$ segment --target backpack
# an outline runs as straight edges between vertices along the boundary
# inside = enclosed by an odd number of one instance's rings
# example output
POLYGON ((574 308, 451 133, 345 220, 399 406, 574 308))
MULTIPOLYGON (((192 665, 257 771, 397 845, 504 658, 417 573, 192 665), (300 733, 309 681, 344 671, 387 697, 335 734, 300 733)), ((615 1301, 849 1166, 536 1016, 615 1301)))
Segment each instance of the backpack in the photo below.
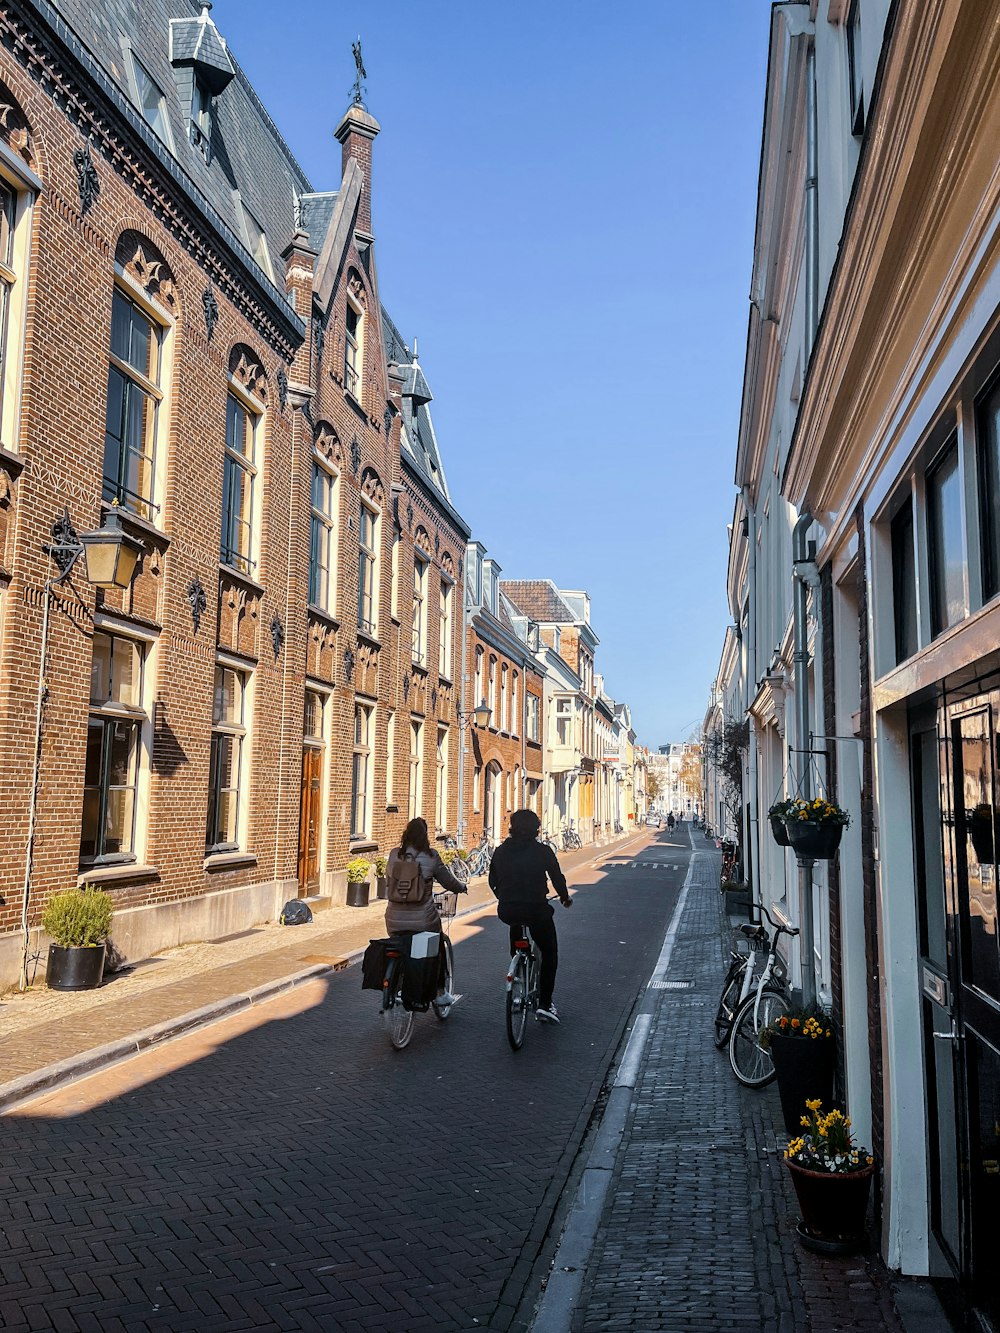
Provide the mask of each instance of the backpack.
POLYGON ((388 902, 413 906, 423 905, 431 898, 432 884, 423 875, 417 858, 411 853, 402 854, 395 848, 389 855, 386 872, 386 896, 388 902))

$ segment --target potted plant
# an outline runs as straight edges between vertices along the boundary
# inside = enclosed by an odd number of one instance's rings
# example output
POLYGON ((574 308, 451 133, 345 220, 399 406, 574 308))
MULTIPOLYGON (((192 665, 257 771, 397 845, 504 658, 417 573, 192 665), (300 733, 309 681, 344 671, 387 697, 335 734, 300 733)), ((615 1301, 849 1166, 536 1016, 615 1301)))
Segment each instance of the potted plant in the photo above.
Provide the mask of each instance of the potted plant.
POLYGON ((791 799, 777 800, 769 809, 768 818, 773 836, 776 843, 781 846, 789 846, 790 843, 785 821, 796 802, 791 799))
POLYGON ((797 1230, 804 1247, 823 1253, 850 1253, 864 1242, 868 1198, 874 1167, 873 1157, 854 1143, 849 1118, 837 1109, 821 1114, 822 1102, 817 1098, 805 1102, 806 1114, 800 1118, 801 1134, 790 1141, 784 1155, 798 1199, 802 1218, 797 1230))
POLYGON ((372 863, 366 858, 360 856, 351 859, 347 865, 347 905, 354 907, 366 907, 369 903, 370 890, 369 877, 372 863))
POLYGON ((850 816, 847 811, 821 797, 810 800, 799 798, 790 801, 785 816, 785 824, 790 844, 800 859, 825 860, 831 859, 839 846, 843 830, 849 823, 850 816))
POLYGON ((376 894, 378 899, 386 899, 387 893, 386 874, 388 857, 378 854, 374 859, 376 878, 376 894))
POLYGON ((54 941, 49 947, 46 968, 46 983, 50 988, 67 991, 97 988, 102 983, 107 941, 111 930, 113 903, 111 894, 93 887, 86 887, 55 894, 47 904, 42 917, 42 928, 54 941))
POLYGON ((721 882, 721 889, 725 896, 725 907, 727 912, 734 913, 742 910, 749 912, 751 905, 751 893, 749 884, 731 879, 726 879, 721 882))
POLYGON ((830 1017, 821 1009, 813 1007, 802 1010, 791 1010, 779 1016, 761 1032, 759 1042, 762 1048, 769 1051, 774 1066, 786 1131, 793 1137, 799 1129, 803 1107, 808 1100, 817 1099, 828 1104, 832 1102, 835 1064, 835 1048, 830 1017))

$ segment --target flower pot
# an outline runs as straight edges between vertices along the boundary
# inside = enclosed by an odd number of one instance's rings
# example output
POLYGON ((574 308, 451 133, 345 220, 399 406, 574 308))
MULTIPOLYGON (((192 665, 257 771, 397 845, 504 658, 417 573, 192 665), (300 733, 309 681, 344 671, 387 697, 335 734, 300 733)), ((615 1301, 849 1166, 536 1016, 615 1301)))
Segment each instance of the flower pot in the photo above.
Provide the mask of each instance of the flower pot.
POLYGON ((786 1132, 793 1138, 801 1133, 801 1118, 807 1114, 805 1101, 819 1099, 827 1108, 833 1103, 835 1052, 833 1038, 811 1038, 772 1033, 769 1036, 769 1049, 775 1071, 786 1132))
POLYGON ((769 818, 772 834, 776 843, 781 846, 789 846, 790 844, 786 825, 783 819, 779 816, 772 814, 769 818))
POLYGON ((864 1243, 868 1198, 875 1164, 853 1172, 826 1172, 810 1170, 786 1160, 801 1211, 802 1221, 798 1234, 804 1246, 825 1253, 850 1253, 864 1243))
POLYGON ((366 881, 361 882, 348 882, 347 888, 346 905, 352 907, 365 907, 369 906, 370 884, 366 881))
POLYGON ((786 822, 786 828, 791 846, 799 857, 821 860, 830 860, 838 849, 843 831, 843 824, 821 824, 806 820, 793 819, 786 822))
POLYGON ((749 885, 743 885, 734 889, 728 889, 724 891, 725 910, 729 913, 749 913, 751 906, 751 891, 749 885))
POLYGON ((376 898, 384 901, 387 897, 387 879, 383 876, 379 876, 376 881, 376 898))
POLYGON ((62 991, 88 990, 97 988, 102 984, 107 945, 103 944, 93 946, 79 947, 64 947, 53 944, 49 946, 46 968, 46 984, 50 988, 62 991))

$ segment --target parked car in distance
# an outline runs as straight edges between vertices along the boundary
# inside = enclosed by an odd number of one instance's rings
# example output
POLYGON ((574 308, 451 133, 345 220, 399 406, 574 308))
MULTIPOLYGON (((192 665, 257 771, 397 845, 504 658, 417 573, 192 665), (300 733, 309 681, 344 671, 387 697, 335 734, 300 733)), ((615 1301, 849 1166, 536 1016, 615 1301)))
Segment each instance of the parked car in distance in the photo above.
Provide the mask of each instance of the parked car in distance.
POLYGON ((661 823, 660 818, 654 815, 649 815, 645 821, 647 826, 651 826, 659 828, 661 823))

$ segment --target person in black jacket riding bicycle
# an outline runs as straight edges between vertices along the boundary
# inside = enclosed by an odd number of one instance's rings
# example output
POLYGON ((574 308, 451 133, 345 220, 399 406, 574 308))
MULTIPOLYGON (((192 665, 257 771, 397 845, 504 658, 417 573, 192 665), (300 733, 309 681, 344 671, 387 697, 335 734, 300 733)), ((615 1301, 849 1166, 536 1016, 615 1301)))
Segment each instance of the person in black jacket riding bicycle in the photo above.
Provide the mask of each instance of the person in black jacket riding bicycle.
POLYGON ((558 963, 558 947, 553 908, 547 903, 549 879, 565 908, 572 905, 565 877, 551 848, 537 841, 541 823, 533 811, 525 808, 510 815, 510 835, 496 850, 490 863, 489 884, 498 900, 497 916, 510 927, 510 941, 512 954, 520 937, 520 928, 527 926, 541 956, 537 1018, 552 1024, 560 1021, 552 998, 558 963))

